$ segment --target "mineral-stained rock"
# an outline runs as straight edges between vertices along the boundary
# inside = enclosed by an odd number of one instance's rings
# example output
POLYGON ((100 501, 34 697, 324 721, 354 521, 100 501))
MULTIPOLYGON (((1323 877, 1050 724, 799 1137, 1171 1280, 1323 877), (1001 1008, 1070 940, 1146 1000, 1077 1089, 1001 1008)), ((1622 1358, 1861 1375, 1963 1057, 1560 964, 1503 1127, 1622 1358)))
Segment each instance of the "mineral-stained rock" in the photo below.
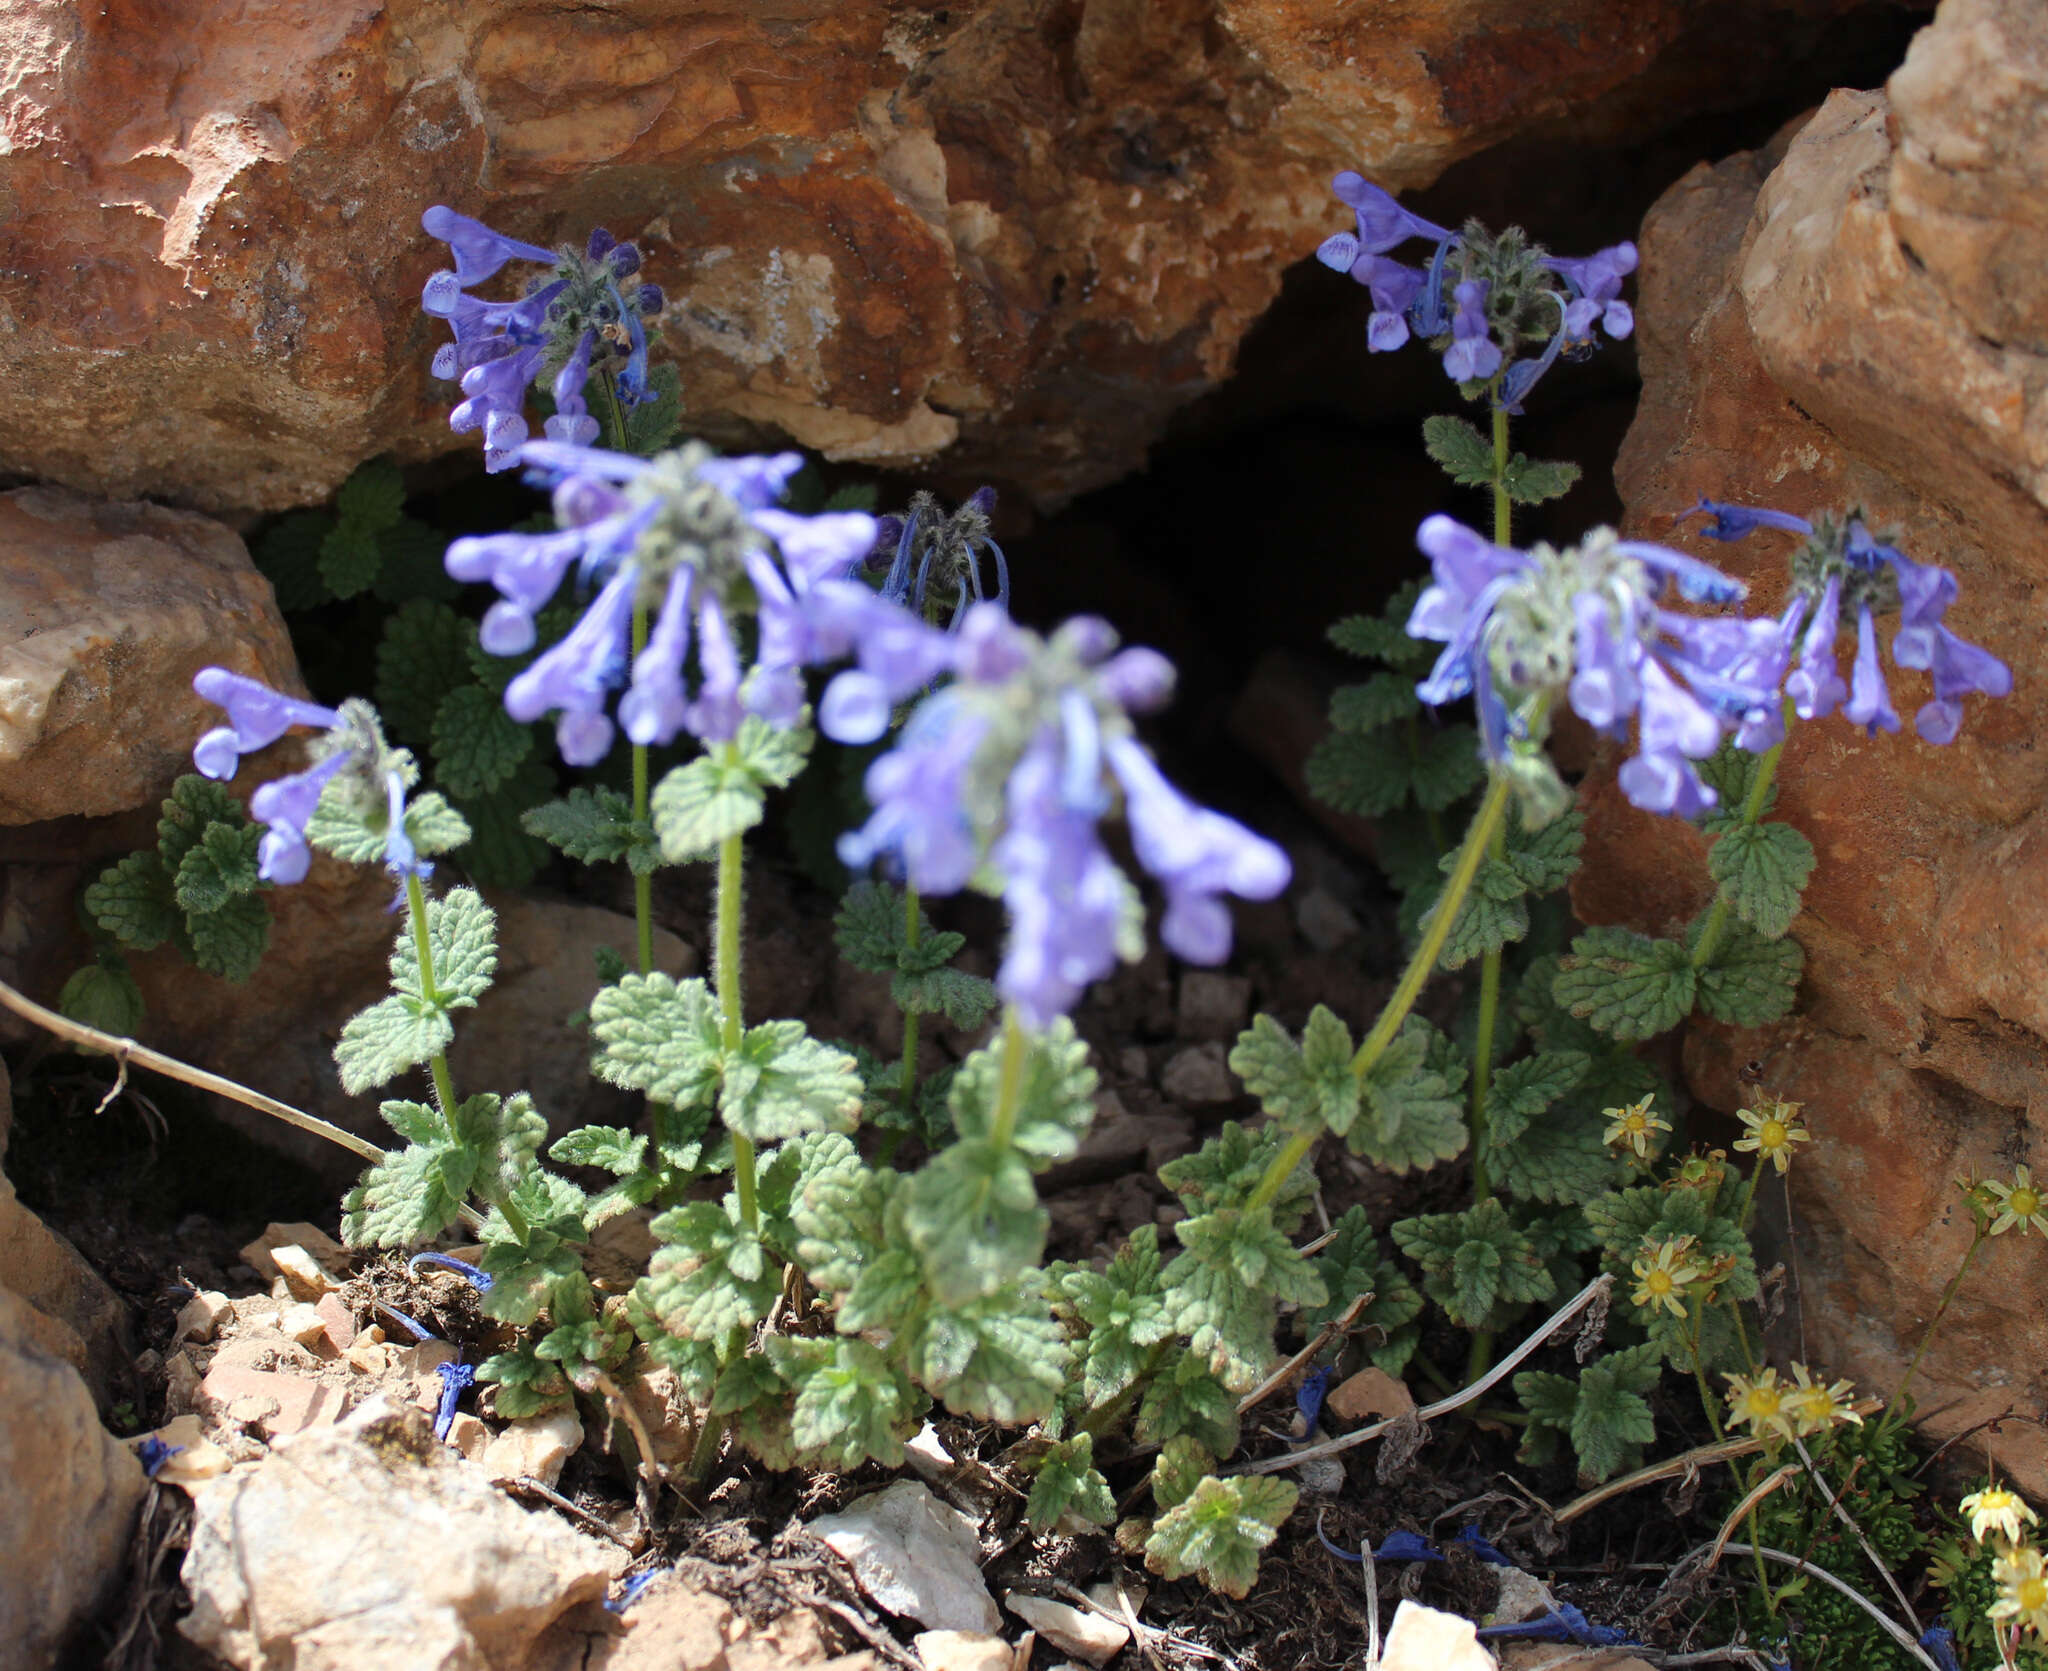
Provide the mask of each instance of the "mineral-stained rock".
POLYGON ((1429 182, 1448 162, 1537 123, 1599 137, 1655 126, 1753 87, 1755 40, 1796 62, 1801 29, 1846 9, 1848 0, 1455 0, 1336 9, 1315 0, 961 0, 942 8, 844 0, 717 8, 676 0, 537 9, 514 0, 278 0, 251 12, 184 0, 118 0, 104 7, 14 6, 0 109, 0 379, 35 394, 0 409, 0 466, 115 495, 158 494, 206 508, 275 508, 322 499, 357 461, 390 449, 410 457, 474 445, 445 430, 449 390, 426 379, 433 335, 416 299, 444 252, 418 230, 421 209, 444 201, 531 241, 580 239, 594 218, 639 241, 671 301, 663 328, 679 356, 690 428, 726 438, 782 433, 837 457, 897 464, 938 455, 1054 499, 1127 472, 1175 409, 1219 380, 1290 264, 1344 220, 1326 196, 1332 170, 1354 165, 1400 189, 1429 182))
MULTIPOLYGON (((2044 1164, 2033 1110, 2048 1107, 2048 826, 2048 762, 2036 744, 2048 722, 2048 660, 2036 600, 2048 566, 2048 453, 2041 452, 2048 355, 2021 330, 1988 342, 1981 328, 1994 317, 2048 319, 2048 268, 2012 260, 1992 271, 1917 255, 1926 230, 1965 217, 1981 250, 2023 249, 2048 217, 2039 63, 2048 19, 2021 0, 1947 0, 1885 95, 1838 91, 1805 125, 1763 153, 1696 169, 1667 193, 1644 226, 1638 312, 1644 407, 1616 469, 1633 533, 1674 539, 1671 518, 1701 494, 1806 513, 1856 503, 1911 556, 1951 567, 1961 582, 1949 624, 2013 664, 2015 692, 2003 701, 1972 700, 1960 738, 1940 748, 1905 735, 1868 739, 1839 717, 1795 728, 1781 768, 1778 812, 1812 838, 1820 861, 1793 933, 1807 953, 1799 1022, 1752 1033, 1697 1025, 1686 1042, 1693 1087, 1722 1109, 1744 1100, 1736 1070, 1757 1060, 1773 1092, 1804 1101, 1816 1140, 1791 1170, 1806 1351, 1879 1394, 1895 1385, 1970 1237, 1951 1180, 2044 1164)), ((2037 1249, 2005 1236, 1980 1257, 1914 1387, 1931 1431, 1949 1434, 2007 1407, 2038 1416, 2048 1398, 2047 1278, 2037 1249)), ((1584 918, 1670 933, 1705 903, 1704 843, 1692 827, 1635 812, 1599 772, 1587 791, 1588 844, 1574 899, 1584 918)), ((1759 535, 1732 547, 1674 538, 1752 582, 1751 610, 1777 609, 1789 538, 1759 535)), ((2048 1489, 2048 1442, 2016 1423, 1994 1442, 2026 1490, 2048 1489)), ((1892 674, 1895 706, 1908 717, 1925 697, 1924 675, 1892 674)))
POLYGON ((74 1367, 38 1349, 27 1303, 0 1287, 0 1478, 6 1481, 5 1513, 0 1513, 0 1671, 40 1671, 57 1662, 57 1647, 75 1621, 101 1598, 118 1576, 146 1481, 136 1459, 100 1426, 90 1394, 74 1367))
POLYGON ((124 811, 161 798, 190 764, 192 741, 219 716, 190 689, 194 672, 218 663, 286 688, 296 687, 296 668, 271 590, 234 533, 209 517, 142 503, 102 504, 56 488, 23 488, 0 494, 0 825, 124 811))
POLYGON ((602 1594, 619 1553, 570 1529, 555 1515, 524 1511, 487 1483, 484 1474, 435 1441, 427 1417, 374 1400, 346 1425, 305 1432, 255 1464, 200 1487, 184 1576, 194 1607, 179 1627, 189 1639, 236 1666, 379 1667, 381 1671, 444 1671, 453 1666, 514 1664, 562 1612, 602 1594))

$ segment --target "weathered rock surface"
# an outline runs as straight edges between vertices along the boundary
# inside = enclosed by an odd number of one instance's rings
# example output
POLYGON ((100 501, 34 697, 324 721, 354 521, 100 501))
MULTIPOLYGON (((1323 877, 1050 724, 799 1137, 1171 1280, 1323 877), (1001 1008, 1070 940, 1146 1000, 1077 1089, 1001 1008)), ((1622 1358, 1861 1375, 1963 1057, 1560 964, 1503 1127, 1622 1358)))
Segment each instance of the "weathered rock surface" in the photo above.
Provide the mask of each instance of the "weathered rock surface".
MULTIPOLYGON (((126 1367, 133 1351, 126 1309, 114 1291, 66 1238, 51 1229, 17 1197, 12 1182, 0 1173, 0 1286, 25 1302, 39 1347, 76 1367, 103 1396, 126 1367)), ((0 1101, 6 1097, 5 1084, 0 1082, 0 1101)))
POLYGON ((119 812, 160 799, 189 764, 192 743, 219 715, 191 690, 191 677, 202 666, 216 663, 287 688, 296 688, 296 665, 270 588, 233 532, 207 516, 141 503, 99 503, 56 488, 23 488, 0 494, 0 825, 119 812))
POLYGON ((817 0, 718 10, 679 0, 536 11, 513 0, 280 0, 255 12, 121 0, 105 8, 15 7, 0 105, 0 378, 37 396, 0 410, 0 465, 110 495, 158 494, 205 508, 272 509, 321 499, 364 457, 455 451, 416 299, 441 250, 417 229, 423 207, 445 201, 528 240, 581 239, 594 217, 641 242, 668 295, 691 429, 727 438, 782 433, 836 457, 897 464, 941 454, 962 473, 996 472, 1049 500, 1119 476, 1139 462, 1169 413, 1219 380, 1288 266, 1343 220, 1325 194, 1332 170, 1355 165, 1398 189, 1427 183, 1450 161, 1532 126, 1609 138, 1754 93, 1756 39, 1793 62, 1804 34, 1848 0, 1475 0, 1335 11, 1315 0, 964 0, 940 9, 817 0))
POLYGON ((119 1577, 145 1481, 140 1464, 100 1425, 90 1393, 74 1367, 42 1349, 29 1304, 0 1288, 0 1479, 6 1479, 6 1511, 0 1514, 0 1671, 40 1671, 57 1662, 57 1648, 74 1622, 99 1600, 119 1577))
MULTIPOLYGON (((1972 703, 1960 738, 1944 748, 1905 735, 1869 740, 1839 718, 1796 728, 1781 770, 1779 812, 1812 838, 1820 861, 1793 933, 1807 952, 1801 1023, 1758 1032, 1695 1028, 1685 1058, 1695 1089, 1722 1109, 1743 1101, 1735 1070, 1757 1059, 1776 1093, 1804 1101, 1816 1140, 1791 1171, 1807 1351, 1879 1393, 1895 1384, 1970 1237, 1952 1180, 2046 1163, 2033 1110, 2048 1106, 2048 762, 2035 743, 2048 723, 2048 661, 2036 601, 2048 568, 2048 345, 2013 322, 2048 319, 2048 269, 2021 258, 2048 219, 2048 102, 2041 93, 2048 15, 2017 0, 1947 0, 1884 94, 1841 92, 1766 152, 1696 169, 1664 196, 1643 230, 1638 318, 1645 401, 1616 470, 1634 533, 1672 539, 1671 517, 1702 494, 1802 512, 1859 503, 1913 557, 1953 568, 1962 587, 1949 623, 2013 664, 2013 696, 1972 703)), ((2048 1337, 2039 1249, 2012 1235, 1984 1251, 1914 1389, 1932 1431, 1950 1433, 2008 1407, 2037 1416, 2048 1401, 2048 1337)), ((1573 897, 1585 918, 1671 932, 1705 901, 1702 842, 1690 827, 1634 813, 1603 774, 1590 790, 1587 863, 1573 897)), ((1733 547, 1688 543, 1752 582, 1751 608, 1776 609, 1788 541, 1759 535, 1733 547)), ((2048 1441, 2017 1423, 1995 1441, 2026 1490, 2048 1489, 2048 1441)), ((1924 698, 1922 675, 1893 674, 1894 704, 1907 716, 1924 698)))
POLYGON ((568 1529, 557 1517, 522 1510, 487 1483, 482 1473, 434 1441, 427 1417, 379 1401, 342 1426, 308 1431, 255 1464, 199 1486, 185 1578, 194 1606, 179 1628, 190 1640, 238 1667, 290 1664, 312 1671, 377 1666, 383 1671, 447 1671, 458 1666, 513 1665, 567 1609, 602 1595, 620 1552, 568 1529))
POLYGON ((979 1568, 980 1552, 976 1526, 967 1515, 943 1503, 919 1480, 903 1480, 855 1501, 842 1513, 820 1517, 809 1528, 848 1562, 860 1587, 876 1605, 936 1630, 995 1632, 1001 1617, 979 1568))

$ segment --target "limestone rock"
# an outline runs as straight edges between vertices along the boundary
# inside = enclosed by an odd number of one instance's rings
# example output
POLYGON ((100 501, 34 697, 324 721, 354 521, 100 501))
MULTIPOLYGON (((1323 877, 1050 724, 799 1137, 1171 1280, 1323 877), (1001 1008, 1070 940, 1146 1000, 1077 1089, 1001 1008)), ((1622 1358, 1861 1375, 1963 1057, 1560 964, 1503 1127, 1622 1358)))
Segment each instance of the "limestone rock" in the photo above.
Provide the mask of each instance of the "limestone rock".
POLYGON ((17 1198, 12 1182, 0 1173, 0 1290, 9 1291, 26 1303, 29 1314, 24 1326, 32 1329, 41 1349, 73 1365, 102 1396, 108 1396, 133 1355, 127 1310, 121 1299, 66 1238, 49 1228, 17 1198))
POLYGON ((567 1408, 511 1421, 488 1442, 479 1461, 491 1479, 533 1478, 552 1488, 568 1459, 583 1442, 583 1428, 574 1410, 567 1408))
POLYGON ((1473 1622, 1404 1598, 1399 1604, 1382 1648, 1381 1671, 1496 1671, 1497 1663, 1492 1654, 1478 1643, 1473 1622))
MULTIPOLYGON (((1816 1140, 1791 1169, 1806 1347, 1814 1361, 1877 1392, 1895 1385, 1969 1239, 1951 1180, 2040 1164, 2038 1110, 2048 1107, 2048 768, 2036 742, 2048 722, 2048 648, 2039 629, 2038 590, 2047 573, 2048 351, 2028 329, 1985 338, 1993 321, 2048 318, 2048 270, 2018 258, 2048 221, 2040 65, 2048 18, 2023 0, 1946 0, 1885 94, 1842 91, 1763 152, 1696 169, 1666 193, 1644 224, 1637 312, 1645 397, 1616 469, 1632 534, 1675 540, 1752 583, 1749 609, 1776 611, 1790 540, 1759 535, 1726 547, 1673 535, 1671 517, 1703 494, 1802 513, 1860 503, 1908 555, 1955 570, 1961 587, 1948 624, 2013 665, 2013 695, 1971 704, 1959 739, 1937 748, 1906 734, 1869 740, 1839 718, 1796 727, 1781 768, 1778 812, 1812 839, 1820 860, 1793 933, 1806 953, 1799 1022, 1752 1032, 1697 1026, 1686 1039, 1685 1064, 1696 1093, 1724 1110, 1743 1104, 1742 1065, 1763 1062, 1769 1090, 1803 1102, 1816 1140), (1942 228, 1971 220, 1966 249, 1935 249, 1942 228)), ((1964 1286, 1914 1389, 1924 1424, 1939 1438, 2009 1408, 2034 1415, 2048 1399, 2048 1289, 2033 1250, 2000 1238, 1964 1286)), ((1605 770, 1589 778, 1587 850, 1573 898, 1584 919, 1671 933, 1705 902, 1704 846, 1694 828, 1629 809, 1605 770)), ((2048 1490, 2048 1441, 2016 1422, 1990 1440, 2023 1490, 2048 1490)), ((1925 697, 1923 675, 1891 673, 1894 704, 1907 716, 1925 697)))
POLYGON ((30 1324, 34 1314, 27 1302, 0 1288, 0 1479, 6 1480, 7 1508, 0 1516, 0 1671, 41 1671, 58 1661, 57 1648, 72 1624, 101 1599, 120 1573, 145 1481, 141 1467, 120 1443, 101 1428, 90 1393, 74 1367, 40 1348, 30 1324))
POLYGON ((1002 1637, 982 1632, 945 1630, 920 1632, 913 1640, 913 1646, 926 1671, 1012 1671, 1016 1653, 1002 1637))
POLYGON ((569 1529, 557 1516, 523 1510, 487 1483, 484 1475, 434 1440, 427 1419, 374 1400, 346 1425, 303 1434, 260 1461, 198 1488, 192 1545, 183 1570, 194 1608, 179 1628, 191 1641, 237 1666, 379 1667, 381 1671, 446 1671, 453 1666, 512 1664, 565 1610, 603 1594, 618 1552, 569 1529))
POLYGON ((233 531, 208 517, 145 503, 100 503, 57 488, 31 486, 0 493, 0 705, 0 825, 121 812, 160 799, 189 765, 192 743, 219 715, 190 689, 192 674, 216 663, 284 688, 296 688, 296 667, 272 593, 233 531))
POLYGON ((1012 1592, 1005 1594, 1005 1606, 1060 1652, 1071 1654, 1093 1666, 1103 1666, 1128 1644, 1131 1634, 1128 1627, 1091 1610, 1083 1609, 1048 1597, 1012 1592))
POLYGON ((427 380, 434 335, 416 303, 444 251, 418 230, 422 208, 444 201, 530 241, 582 240, 594 218, 644 245, 648 275, 666 287, 691 431, 724 439, 785 434, 830 456, 898 465, 939 456, 969 479, 993 467, 1045 499, 1126 474, 1172 412, 1219 381, 1288 267, 1345 219, 1326 196, 1332 171, 1354 166, 1399 189, 1425 184, 1453 160, 1532 126, 1579 137, 1658 128, 1757 79, 1756 39, 1796 62, 1797 32, 1850 0, 1638 0, 1450 0, 1334 13, 1316 0, 962 1, 910 10, 879 0, 714 10, 663 0, 538 12, 514 0, 280 0, 251 15, 196 6, 150 17, 150 52, 136 53, 127 10, 27 9, 10 43, 0 163, 0 379, 35 394, 0 411, 0 466, 108 494, 169 496, 205 508, 272 509, 320 500, 363 458, 474 449, 445 428, 450 391, 427 380))
POLYGON ((818 1518, 809 1529, 848 1561, 864 1592, 879 1606, 935 1629, 992 1632, 1000 1627, 1000 1613, 979 1570, 980 1549, 975 1524, 969 1517, 939 1501, 924 1484, 914 1480, 900 1480, 884 1490, 858 1499, 842 1513, 818 1518))

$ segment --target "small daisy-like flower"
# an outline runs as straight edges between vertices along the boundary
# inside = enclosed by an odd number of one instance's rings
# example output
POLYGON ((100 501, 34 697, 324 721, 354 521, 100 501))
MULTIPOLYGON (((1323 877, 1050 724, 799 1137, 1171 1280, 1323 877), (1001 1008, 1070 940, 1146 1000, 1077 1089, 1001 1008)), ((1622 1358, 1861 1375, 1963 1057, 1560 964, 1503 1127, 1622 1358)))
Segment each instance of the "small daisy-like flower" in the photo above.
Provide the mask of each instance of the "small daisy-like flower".
POLYGON ((2022 1230, 2036 1229, 2048 1236, 2048 1203, 2039 1187, 2032 1184, 2029 1168, 2023 1165, 2015 1168, 2014 1179, 2010 1185, 1988 1180, 1982 1187, 1996 1199, 1998 1214, 1990 1226, 1990 1234, 1997 1235, 2016 1226, 2022 1230))
POLYGON ((1681 1236, 1657 1243, 1653 1251, 1646 1243, 1644 1255, 1633 1262, 1632 1269, 1639 1282, 1632 1296, 1637 1305, 1653 1311, 1661 1305, 1682 1319, 1687 1313, 1684 1288, 1703 1274, 1691 1253, 1693 1237, 1681 1236))
POLYGON ((1672 1131, 1671 1126, 1654 1115, 1651 1110, 1653 1096, 1647 1096, 1638 1102, 1619 1108, 1604 1110, 1611 1123, 1605 1132, 1604 1141, 1610 1148, 1627 1148, 1639 1159, 1647 1159, 1656 1133, 1672 1131))
POLYGON ((1756 1109, 1738 1110, 1737 1117, 1748 1130, 1744 1137, 1736 1140, 1733 1146, 1739 1152, 1757 1152, 1760 1161, 1769 1161, 1781 1175, 1788 1169, 1794 1143, 1810 1141, 1810 1134, 1800 1121, 1801 1104, 1763 1097, 1756 1109))
POLYGON ((1995 1530, 2009 1544, 2018 1544, 2023 1536, 2021 1521, 2038 1526, 2038 1516, 2016 1492, 1994 1485, 1988 1485, 1984 1489, 1962 1498, 1958 1512, 1968 1517, 1973 1537, 1981 1543, 1985 1540, 1987 1532, 1995 1530))
POLYGON ((1841 1379, 1831 1384, 1811 1380, 1806 1365, 1796 1363, 1792 1368, 1796 1385, 1786 1396, 1800 1435, 1809 1436, 1840 1424, 1862 1425, 1862 1417, 1848 1404, 1853 1392, 1852 1383, 1841 1379))
POLYGON ((2048 1571, 2041 1551, 2031 1546, 2019 1546, 1999 1556, 1993 1565, 1993 1576, 2000 1593, 1987 1610, 1988 1617, 1995 1621, 2011 1619, 2024 1625, 2037 1636, 2048 1636, 2048 1571))
POLYGON ((1725 1377, 1730 1384, 1727 1396, 1731 1423, 1748 1426, 1755 1437, 1768 1440, 1772 1437, 1788 1440, 1794 1436, 1792 1399, 1795 1390, 1787 1388, 1779 1381, 1775 1368, 1765 1368, 1754 1379, 1732 1373, 1725 1377))

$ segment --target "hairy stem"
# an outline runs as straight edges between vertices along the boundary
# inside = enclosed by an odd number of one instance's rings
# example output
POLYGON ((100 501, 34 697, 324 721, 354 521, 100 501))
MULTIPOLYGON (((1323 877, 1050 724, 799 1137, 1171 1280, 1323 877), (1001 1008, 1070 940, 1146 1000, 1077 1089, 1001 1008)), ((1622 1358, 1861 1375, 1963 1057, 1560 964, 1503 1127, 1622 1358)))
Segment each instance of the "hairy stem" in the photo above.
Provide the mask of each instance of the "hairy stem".
MULTIPOLYGON (((1758 822, 1784 747, 1783 738, 1762 756, 1741 813, 1741 826, 1750 827, 1758 822)), ((1731 908, 1729 895, 1725 891, 1717 893, 1691 958, 1692 967, 1706 968, 1718 948, 1731 908)), ((1791 720, 1791 703, 1786 702, 1786 720, 1788 731, 1791 720)))
POLYGON ((1492 433, 1494 453, 1494 471, 1492 485, 1494 504, 1494 544, 1506 547, 1511 537, 1511 504, 1505 480, 1509 451, 1509 415, 1504 406, 1497 403, 1497 383, 1495 403, 1492 410, 1492 433))
MULTIPOLYGON (((1506 776, 1495 775, 1466 835, 1456 863, 1421 940, 1385 1009, 1355 1054, 1350 1067, 1361 1080, 1382 1055, 1409 1014, 1436 962, 1494 834, 1504 816, 1509 790, 1506 776)), ((1248 1209, 1268 1205, 1314 1144, 1318 1133, 1310 1132, 1292 1136, 1276 1156, 1247 1202, 1248 1209)))
MULTIPOLYGON (((908 1009, 904 1014, 904 1032, 901 1073, 902 1106, 906 1119, 914 1126, 916 1122, 915 1109, 919 1047, 920 1012, 908 1009)), ((921 916, 919 893, 914 883, 905 879, 905 941, 913 950, 920 942, 921 916)))
MULTIPOLYGON (((635 870, 632 877, 633 883, 639 973, 645 975, 653 970, 653 933, 651 895, 651 875, 635 870)), ((636 825, 645 824, 649 815, 649 752, 647 746, 635 743, 631 749, 632 789, 632 816, 636 825)), ((632 614, 631 645, 633 659, 637 661, 645 645, 648 631, 647 608, 644 600, 636 600, 632 614)))
MULTIPOLYGON (((1491 1197, 1491 1183, 1485 1158, 1487 1135, 1487 1109, 1502 972, 1502 948, 1494 948, 1483 955, 1471 1082, 1470 1117, 1472 1168, 1472 1199, 1476 1206, 1491 1197)), ((1505 853, 1505 821, 1496 823, 1489 846, 1489 856, 1499 860, 1505 853)), ((1474 1372, 1474 1376, 1485 1367, 1482 1363, 1474 1372)))
POLYGON ((1005 1012, 1002 1056, 997 1103, 990 1129, 989 1141, 998 1149, 1006 1149, 1013 1139, 1020 1106, 1025 1067, 1030 1050, 1030 1042, 1016 1006, 1007 1006, 1005 1012))
MULTIPOLYGON (((715 966, 716 991, 722 1019, 722 1045, 728 1057, 736 1056, 743 1038, 741 965, 743 836, 736 832, 720 842, 716 891, 715 966)), ((735 1182, 741 1221, 750 1232, 758 1229, 755 1146, 750 1139, 732 1132, 735 1182)), ((735 744, 721 745, 729 759, 737 757, 735 744)))

